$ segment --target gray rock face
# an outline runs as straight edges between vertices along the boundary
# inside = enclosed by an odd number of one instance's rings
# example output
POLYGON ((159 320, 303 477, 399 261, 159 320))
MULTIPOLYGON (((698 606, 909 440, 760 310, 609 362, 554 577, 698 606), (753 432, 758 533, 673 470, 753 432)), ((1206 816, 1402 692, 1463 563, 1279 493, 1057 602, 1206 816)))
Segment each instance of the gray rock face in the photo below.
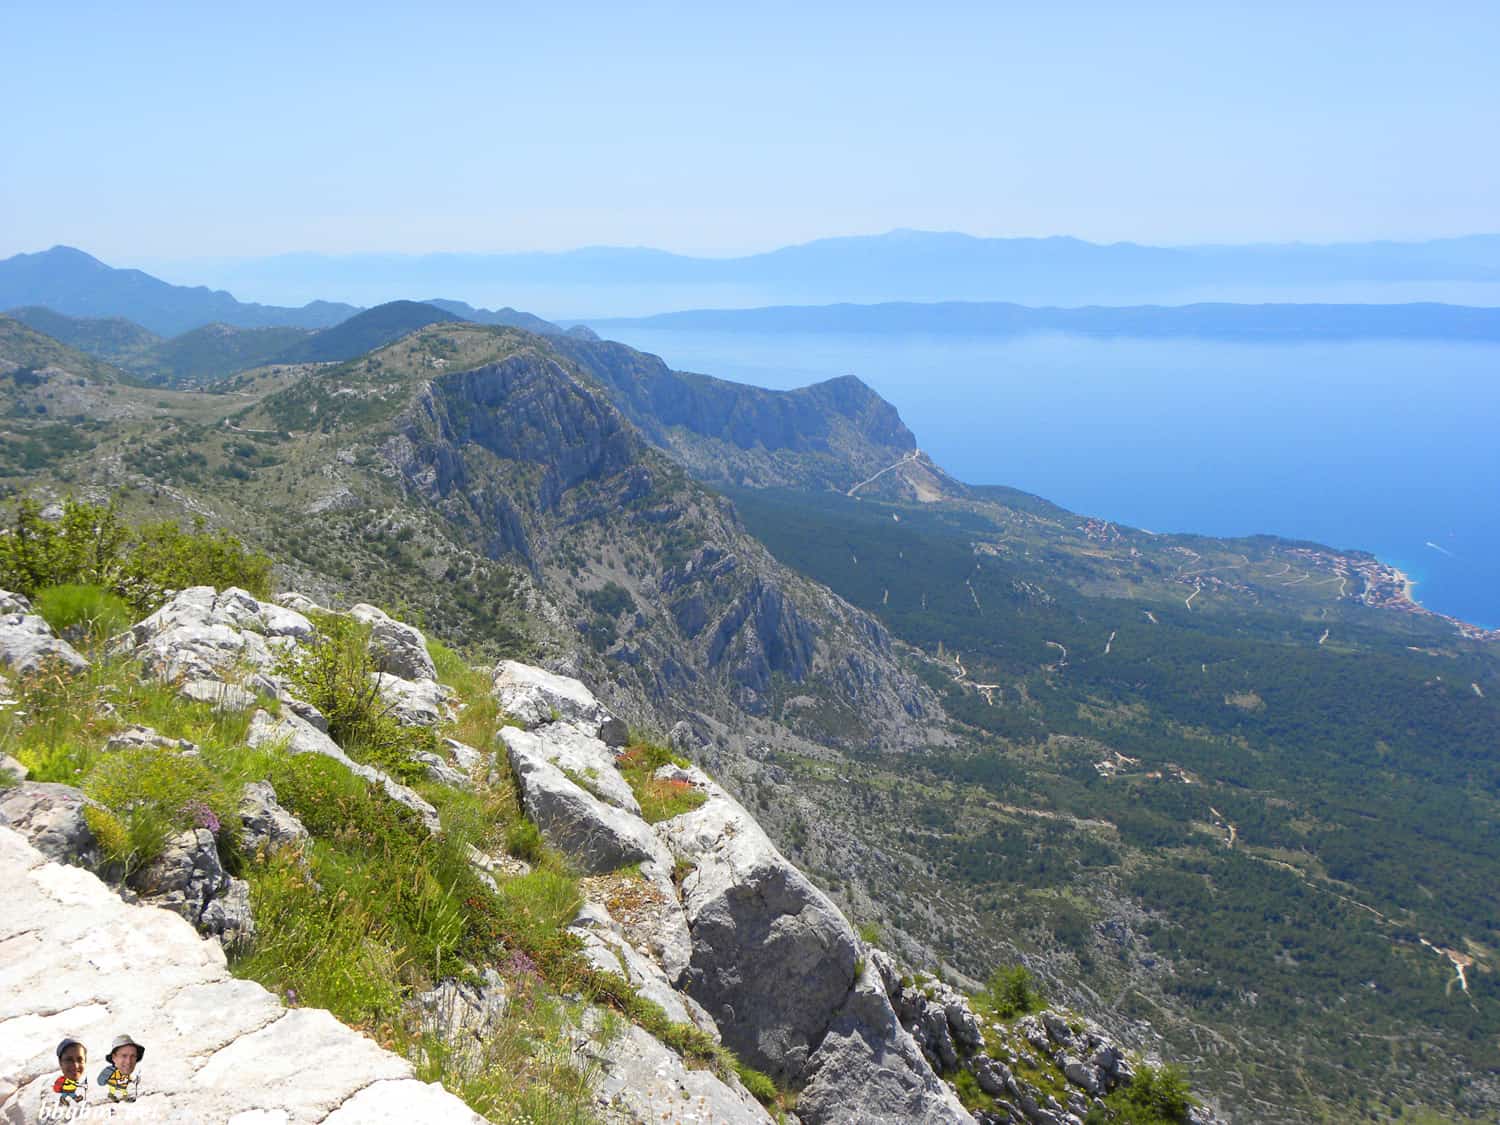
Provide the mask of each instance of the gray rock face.
POLYGON ((395 620, 376 607, 361 602, 350 609, 349 614, 354 620, 371 627, 368 646, 379 670, 401 679, 410 681, 437 680, 437 674, 422 633, 414 627, 395 620))
MULTIPOLYGON (((576 1050, 581 1062, 596 1064, 602 1074, 594 1096, 602 1120, 613 1125, 636 1125, 647 1122, 665 1125, 769 1125, 773 1120, 736 1079, 722 1080, 707 1070, 687 1068, 680 1057, 642 1029, 631 1024, 601 1048, 595 1036, 579 1042, 576 1050)), ((596 1015, 585 1023, 596 1037, 602 1020, 596 1015)))
POLYGON ((109 737, 102 749, 106 752, 116 752, 121 750, 153 747, 169 749, 179 752, 195 752, 198 748, 188 740, 171 738, 163 735, 148 726, 134 724, 109 737))
POLYGON ((897 1021, 875 969, 867 964, 863 975, 830 1025, 807 1069, 812 1078, 798 1095, 798 1115, 806 1125, 861 1125, 868 1122, 911 1123, 923 1125, 971 1125, 973 1119, 949 1087, 928 1068, 914 1040, 897 1021))
POLYGON ((433 679, 406 680, 392 674, 376 673, 371 681, 377 688, 383 702, 391 715, 404 725, 417 726, 436 726, 447 716, 449 691, 433 679))
POLYGON ((369 782, 379 785, 388 797, 417 814, 431 833, 440 832, 440 821, 435 808, 421 796, 377 768, 353 760, 325 733, 293 713, 286 711, 277 719, 260 709, 252 717, 246 740, 251 747, 282 746, 291 754, 316 753, 337 760, 352 772, 369 782))
POLYGON ((300 847, 309 837, 308 831, 294 814, 279 805, 273 786, 268 782, 262 781, 245 785, 238 808, 242 821, 245 846, 247 850, 254 851, 260 848, 300 847))
POLYGON ((596 969, 624 976, 644 998, 658 1004, 673 1022, 694 1024, 718 1038, 717 1026, 698 1004, 674 989, 665 972, 656 962, 636 951, 624 937, 619 927, 604 908, 594 903, 587 903, 567 929, 584 942, 584 955, 596 969))
POLYGON ((612 745, 623 744, 623 733, 619 728, 620 724, 579 680, 513 661, 503 661, 496 667, 493 690, 496 699, 507 713, 531 728, 556 721, 568 722, 612 745))
POLYGON ((783 1081, 797 1081, 852 985, 859 946, 849 926, 831 902, 776 850, 764 833, 744 809, 716 787, 709 801, 698 809, 657 826, 674 855, 695 866, 682 882, 682 897, 692 939, 692 957, 684 982, 686 988, 715 1018, 727 1043, 752 1065, 783 1081))
POLYGON ((60 863, 92 868, 100 863, 99 847, 82 813, 89 802, 78 789, 57 783, 24 782, 0 791, 0 824, 21 834, 35 848, 50 860, 60 863))
POLYGON ((57 664, 71 672, 78 672, 88 668, 88 662, 66 641, 58 637, 43 618, 30 612, 29 602, 21 595, 0 591, 0 667, 16 675, 28 675, 57 664))
POLYGON ((510 998, 509 989, 504 980, 494 969, 486 969, 479 984, 448 979, 440 982, 433 988, 415 997, 413 1001, 425 1032, 436 1034, 451 1042, 460 1040, 467 1036, 481 1037, 503 1020, 510 998))
POLYGON ((253 942, 255 929, 250 909, 248 885, 242 880, 229 876, 222 868, 213 832, 200 828, 186 831, 170 839, 163 854, 132 878, 131 882, 141 895, 142 901, 176 912, 206 935, 219 939, 227 949, 248 947, 253 942))
POLYGON ((570 780, 540 749, 537 736, 514 728, 503 728, 501 736, 520 789, 524 808, 548 842, 589 873, 604 873, 634 863, 654 861, 669 869, 672 863, 644 821, 599 799, 570 780))

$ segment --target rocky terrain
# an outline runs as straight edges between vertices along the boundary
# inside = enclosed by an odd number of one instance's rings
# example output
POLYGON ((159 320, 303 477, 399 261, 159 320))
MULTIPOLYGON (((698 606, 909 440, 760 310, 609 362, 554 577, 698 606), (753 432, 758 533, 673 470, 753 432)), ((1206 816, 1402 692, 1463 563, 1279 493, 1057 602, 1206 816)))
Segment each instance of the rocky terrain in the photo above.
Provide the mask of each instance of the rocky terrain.
MULTIPOLYGON (((1124 1053, 1097 1032, 1074 1032, 1052 1014, 1016 1025, 1016 1033, 1058 1053, 1057 1069, 1074 1088, 1064 1103, 986 1051, 1006 1024, 982 1025, 961 995, 931 978, 913 986, 888 955, 862 942, 834 904, 780 853, 746 810, 697 767, 668 762, 652 772, 683 810, 649 823, 621 772, 627 728, 578 680, 507 660, 493 670, 493 698, 511 719, 494 746, 453 743, 421 760, 436 785, 470 788, 501 772, 513 776, 525 815, 586 880, 587 898, 566 931, 597 971, 619 976, 675 1023, 722 1042, 792 1095, 780 1118, 805 1122, 962 1122, 974 1119, 942 1077, 965 1067, 995 1099, 980 1119, 1060 1124, 1080 1120, 1094 1098, 1131 1079, 1124 1053)), ((10 908, 0 939, 0 1042, 6 1062, 0 1117, 35 1122, 53 1064, 50 1045, 66 1033, 96 1044, 126 1025, 151 1046, 141 1100, 116 1111, 130 1121, 478 1121, 478 1116, 439 1086, 415 1080, 411 1063, 314 1008, 297 1007, 227 969, 267 936, 243 879, 228 874, 221 861, 222 827, 180 831, 151 862, 123 878, 95 838, 94 799, 68 785, 15 779, 0 791, 0 860, 10 908)), ((432 833, 443 831, 431 803, 381 769, 354 761, 327 735, 328 719, 295 692, 277 658, 316 638, 319 609, 300 594, 265 603, 240 590, 187 589, 110 643, 111 659, 220 711, 249 711, 245 742, 280 755, 322 755, 354 773, 432 833)), ((594 1068, 594 1107, 605 1121, 769 1122, 772 1118, 733 1075, 695 1067, 641 1026, 607 1030, 604 1009, 582 1003, 571 1018, 571 1051, 594 1068)), ((380 691, 404 724, 435 726, 451 705, 421 633, 369 606, 351 612, 365 627, 380 691)), ((87 675, 88 663, 17 595, 0 594, 0 664, 9 680, 5 707, 26 706, 27 686, 37 674, 87 675)), ((461 1045, 518 1002, 515 982, 491 965, 474 965, 471 979, 443 978, 409 1001, 429 1030, 461 1045)), ((264 779, 244 786, 237 808, 245 850, 310 848, 309 832, 264 779)), ((201 752, 114 711, 105 756, 147 746, 192 761, 201 752)), ((526 861, 474 853, 470 860, 492 886, 524 874, 526 861)), ((25 764, 7 758, 6 767, 25 778, 25 764)))

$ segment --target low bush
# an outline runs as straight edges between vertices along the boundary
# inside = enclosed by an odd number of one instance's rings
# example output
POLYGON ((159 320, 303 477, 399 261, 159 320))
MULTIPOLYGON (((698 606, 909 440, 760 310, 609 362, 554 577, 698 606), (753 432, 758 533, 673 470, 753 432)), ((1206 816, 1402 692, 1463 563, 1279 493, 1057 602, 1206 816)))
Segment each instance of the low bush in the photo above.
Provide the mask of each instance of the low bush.
POLYGON ((381 695, 377 667, 367 648, 368 629, 348 617, 330 614, 319 616, 317 634, 309 644, 283 653, 275 669, 290 682, 296 695, 319 709, 328 721, 328 734, 354 759, 382 768, 402 780, 412 781, 424 775, 424 767, 412 757, 418 751, 436 752, 437 735, 429 729, 403 725, 393 715, 381 695))
POLYGON ((44 518, 42 504, 26 497, 18 501, 13 519, 0 537, 0 587, 34 597, 47 588, 73 584, 105 587, 124 599, 136 613, 148 612, 160 603, 166 590, 195 585, 240 586, 258 597, 270 596, 271 559, 246 549, 239 539, 225 532, 210 532, 200 517, 187 532, 170 520, 130 528, 123 522, 116 503, 99 504, 68 498, 63 501, 58 519, 44 518))
POLYGON ((1182 1125, 1187 1122, 1194 1103, 1186 1078, 1179 1068, 1169 1065, 1157 1067, 1149 1064, 1142 1064, 1136 1068, 1133 1081, 1107 1096, 1104 1101, 1110 1116, 1091 1113, 1088 1119, 1090 1125, 1098 1125, 1102 1122, 1114 1122, 1120 1125, 1182 1125))
POLYGON ((34 600, 34 608, 57 633, 64 634, 81 633, 91 641, 99 641, 122 632, 132 624, 133 614, 130 605, 112 591, 102 586, 71 583, 40 589, 34 600))
POLYGON ((1039 1010, 1044 1006, 1042 997, 1029 970, 1019 964, 998 968, 992 973, 985 990, 975 997, 976 1004, 997 1018, 1011 1019, 1039 1010))
POLYGON ((169 837, 190 828, 208 828, 231 853, 237 846, 239 820, 236 807, 238 794, 226 792, 217 775, 199 759, 167 747, 148 746, 123 749, 103 756, 85 778, 82 791, 100 806, 85 813, 109 861, 121 864, 128 874, 145 866, 160 855, 169 837))

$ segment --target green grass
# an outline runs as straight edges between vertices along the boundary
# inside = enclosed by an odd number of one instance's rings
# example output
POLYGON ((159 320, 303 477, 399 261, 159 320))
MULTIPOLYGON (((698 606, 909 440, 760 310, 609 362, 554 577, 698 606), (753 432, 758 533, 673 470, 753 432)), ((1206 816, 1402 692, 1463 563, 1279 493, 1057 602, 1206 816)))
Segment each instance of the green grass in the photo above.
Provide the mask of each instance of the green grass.
POLYGON ((159 857, 169 837, 190 828, 208 828, 220 842, 221 852, 236 854, 239 823, 237 811, 238 789, 226 787, 222 779, 201 760, 168 747, 146 746, 126 748, 103 755, 84 781, 83 792, 99 806, 85 809, 85 817, 109 860, 122 866, 127 876, 159 857))
POLYGON ((93 639, 103 639, 121 632, 132 624, 133 618, 130 606, 122 598, 103 586, 74 583, 48 587, 39 591, 34 600, 34 609, 59 634, 76 629, 93 639))
POLYGON ((658 769, 669 763, 685 767, 690 763, 658 745, 636 739, 617 760, 617 767, 626 780, 640 805, 642 818, 648 823, 656 823, 696 809, 707 801, 707 794, 687 781, 658 779, 653 776, 658 769))

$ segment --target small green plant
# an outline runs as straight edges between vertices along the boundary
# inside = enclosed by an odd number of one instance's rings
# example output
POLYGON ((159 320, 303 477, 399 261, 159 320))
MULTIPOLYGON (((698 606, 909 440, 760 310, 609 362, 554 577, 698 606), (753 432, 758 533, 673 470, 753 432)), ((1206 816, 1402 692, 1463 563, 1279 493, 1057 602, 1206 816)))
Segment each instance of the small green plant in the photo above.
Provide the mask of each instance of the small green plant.
POLYGON ((1011 1019, 1042 1009, 1043 1000, 1031 974, 1023 965, 1012 965, 998 968, 992 973, 985 990, 975 998, 979 1005, 998 1018, 1011 1019))
POLYGON ((70 583, 45 588, 38 592, 34 601, 34 608, 56 632, 65 634, 80 633, 91 641, 99 641, 119 633, 131 625, 133 618, 131 607, 119 596, 103 586, 70 583))
POLYGON ((540 832, 536 825, 528 820, 521 819, 510 825, 505 834, 505 846, 507 853, 516 858, 533 863, 541 861, 544 850, 544 843, 540 832))
POLYGON ((237 794, 226 792, 214 772, 200 760, 167 747, 147 746, 119 750, 102 757, 85 779, 83 791, 103 808, 85 813, 109 860, 123 865, 128 875, 159 856, 170 836, 190 828, 207 828, 233 852, 238 834, 237 794))
POLYGON ((376 666, 366 647, 368 630, 349 618, 333 614, 320 616, 317 636, 307 646, 285 652, 278 661, 277 671, 291 682, 297 695, 319 709, 327 719, 329 735, 353 758, 382 768, 404 780, 415 780, 423 775, 423 766, 412 757, 418 751, 436 752, 436 734, 429 729, 404 726, 394 717, 381 695, 376 666))
POLYGON ((642 818, 648 823, 655 823, 699 808, 707 799, 707 794, 689 781, 674 779, 658 779, 653 774, 663 766, 671 764, 687 767, 690 763, 661 746, 638 740, 631 744, 617 760, 617 767, 630 786, 641 808, 642 818))
POLYGON ((857 931, 860 938, 867 945, 877 946, 881 943, 882 937, 881 927, 876 923, 871 921, 860 924, 857 931))
POLYGON ((1109 1117, 1091 1111, 1088 1120, 1091 1125, 1110 1121, 1122 1125, 1180 1125, 1188 1121, 1190 1112, 1195 1103, 1185 1076, 1179 1068, 1170 1065, 1158 1066, 1142 1064, 1136 1068, 1134 1080, 1104 1098, 1109 1117))

